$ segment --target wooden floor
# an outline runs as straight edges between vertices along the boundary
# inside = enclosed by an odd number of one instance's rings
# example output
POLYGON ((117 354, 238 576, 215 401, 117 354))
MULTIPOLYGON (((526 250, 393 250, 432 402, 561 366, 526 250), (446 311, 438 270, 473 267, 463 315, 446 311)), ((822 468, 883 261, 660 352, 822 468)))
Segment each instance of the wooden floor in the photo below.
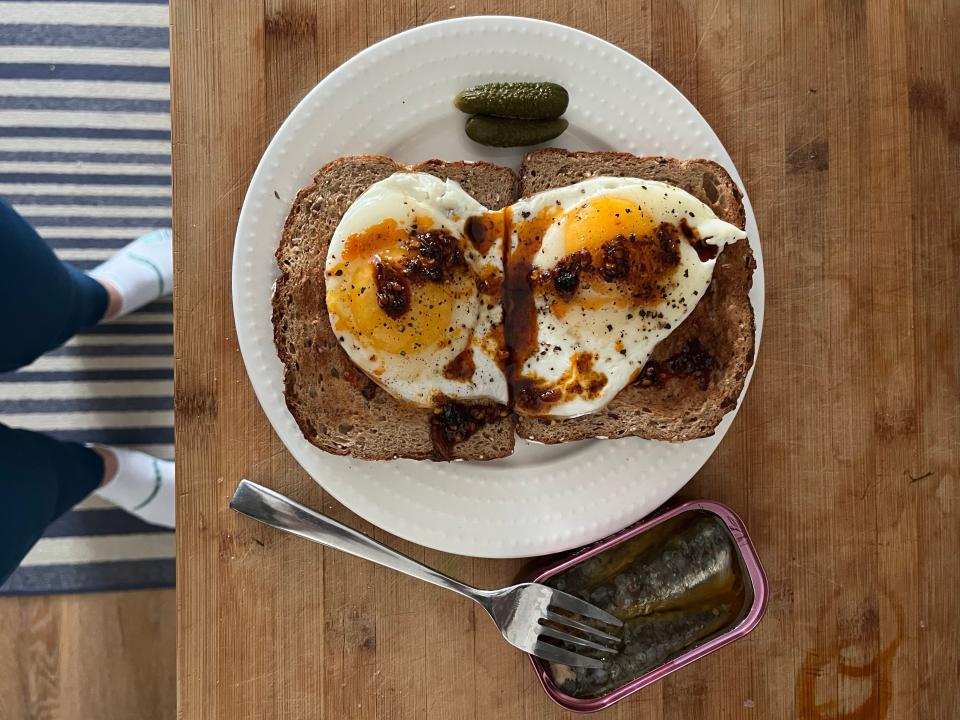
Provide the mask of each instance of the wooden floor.
POLYGON ((176 717, 175 662, 175 592, 171 589, 133 592, 14 598, 0 598, 0 720, 166 720, 176 717))

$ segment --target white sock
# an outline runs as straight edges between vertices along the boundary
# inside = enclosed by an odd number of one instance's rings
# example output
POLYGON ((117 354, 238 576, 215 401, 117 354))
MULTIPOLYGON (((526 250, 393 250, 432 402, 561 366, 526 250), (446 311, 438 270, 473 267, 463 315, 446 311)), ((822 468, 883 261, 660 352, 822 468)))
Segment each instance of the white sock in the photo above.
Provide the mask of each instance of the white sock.
POLYGON ((152 524, 173 528, 175 519, 174 463, 138 451, 107 446, 99 446, 117 456, 118 467, 114 478, 96 491, 99 496, 114 503, 131 513, 152 524))
POLYGON ((108 282, 116 288, 122 299, 121 309, 116 317, 126 315, 163 296, 172 292, 172 231, 167 229, 153 231, 131 242, 106 261, 89 272, 90 277, 108 282))

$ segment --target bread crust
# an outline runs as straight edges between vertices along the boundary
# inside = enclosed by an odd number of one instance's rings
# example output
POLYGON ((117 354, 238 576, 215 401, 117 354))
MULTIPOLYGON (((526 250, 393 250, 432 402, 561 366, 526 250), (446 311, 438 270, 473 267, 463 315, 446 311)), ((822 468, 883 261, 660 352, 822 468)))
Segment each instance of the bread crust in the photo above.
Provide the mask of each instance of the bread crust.
MULTIPOLYGON (((715 364, 704 389, 698 376, 674 377, 659 386, 628 385, 604 408, 595 413, 572 419, 518 418, 518 434, 525 439, 551 444, 596 437, 613 438, 633 436, 656 440, 683 441, 712 435, 725 414, 735 408, 754 357, 755 323, 749 293, 756 264, 748 239, 728 246, 719 254, 709 289, 686 320, 656 347, 650 359, 662 363, 682 352, 694 339, 713 357, 715 364)), ((551 148, 529 152, 520 167, 520 196, 569 185, 593 176, 609 175, 659 180, 681 187, 709 205, 720 218, 743 229, 746 221, 741 192, 725 169, 713 161, 700 159, 682 160, 659 157, 641 157, 619 152, 572 152, 551 148)))
MULTIPOLYGON (((330 240, 345 210, 372 184, 398 171, 417 171, 455 180, 484 206, 501 209, 521 196, 571 184, 596 175, 641 177, 675 184, 707 203, 720 218, 744 229, 745 213, 741 193, 727 172, 714 161, 635 156, 616 152, 569 152, 554 148, 533 151, 524 158, 519 177, 509 169, 484 162, 445 162, 436 158, 408 168, 382 155, 340 157, 319 169, 310 184, 297 194, 285 223, 276 256, 280 272, 273 298, 274 343, 284 367, 284 395, 289 409, 307 440, 327 452, 371 460, 398 458, 440 459, 430 437, 430 409, 412 407, 397 400, 357 369, 341 347, 329 322, 325 299, 324 265, 330 240)), ((710 287, 688 318, 655 349, 650 359, 664 364, 696 340, 715 361, 705 388, 699 377, 679 376, 652 386, 629 385, 601 411, 573 419, 538 419, 509 415, 453 447, 453 459, 482 460, 508 456, 514 451, 515 435, 548 444, 598 437, 613 438, 632 436, 659 440, 682 441, 712 435, 724 415, 735 407, 753 360, 755 337, 754 313, 749 298, 755 262, 749 242, 743 239, 719 254, 710 287)))
MULTIPOLYGON (((511 170, 487 163, 447 163, 434 159, 408 169, 385 156, 369 155, 339 158, 318 169, 311 184, 299 191, 284 225, 276 256, 280 274, 274 292, 272 317, 276 350, 284 366, 284 393, 286 404, 306 439, 326 452, 372 460, 397 458, 440 459, 430 436, 431 409, 414 407, 398 401, 357 369, 340 345, 329 322, 325 298, 324 270, 329 242, 344 212, 368 186, 398 171, 413 170, 454 179, 483 204, 493 208, 511 203, 515 194, 516 176, 511 170)), ((480 429, 474 436, 452 447, 452 459, 483 460, 512 455, 515 442, 515 418, 511 415, 480 429)))

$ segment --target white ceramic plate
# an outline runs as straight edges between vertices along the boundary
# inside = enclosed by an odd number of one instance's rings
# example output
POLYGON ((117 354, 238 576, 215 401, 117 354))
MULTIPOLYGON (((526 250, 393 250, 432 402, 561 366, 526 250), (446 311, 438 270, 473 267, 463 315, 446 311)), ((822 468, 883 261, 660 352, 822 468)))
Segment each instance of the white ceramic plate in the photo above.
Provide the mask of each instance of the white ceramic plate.
MULTIPOLYGON (((542 446, 520 441, 512 458, 484 463, 367 462, 332 456, 310 445, 302 436, 282 397, 282 367, 273 347, 270 299, 276 273, 273 254, 293 198, 322 164, 343 154, 382 153, 408 164, 431 158, 485 160, 518 168, 523 149, 488 149, 468 141, 463 132, 465 117, 452 107, 452 98, 462 88, 482 82, 550 79, 570 90, 569 130, 552 144, 574 150, 622 150, 641 155, 709 158, 721 163, 742 186, 731 159, 705 120, 675 88, 643 62, 603 40, 561 25, 514 17, 476 17, 445 21, 419 27, 384 40, 353 57, 318 84, 291 113, 269 145, 253 177, 239 218, 233 264, 234 310, 240 346, 251 382, 272 425, 298 461, 334 497, 367 520, 401 537, 439 550, 485 557, 533 556, 564 550, 602 538, 650 512, 679 490, 710 457, 735 415, 729 412, 713 437, 680 444, 629 439, 542 446)), ((764 275, 758 233, 747 197, 747 230, 758 264, 751 296, 756 313, 758 344, 763 318, 764 275)))

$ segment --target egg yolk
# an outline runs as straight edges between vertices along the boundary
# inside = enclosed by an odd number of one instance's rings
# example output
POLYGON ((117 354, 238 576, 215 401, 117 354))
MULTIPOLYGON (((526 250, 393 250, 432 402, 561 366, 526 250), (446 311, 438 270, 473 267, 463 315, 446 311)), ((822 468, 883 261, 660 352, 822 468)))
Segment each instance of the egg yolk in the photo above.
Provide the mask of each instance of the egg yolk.
POLYGON ((375 258, 383 262, 401 262, 410 256, 410 234, 432 229, 434 221, 428 216, 416 216, 410 225, 390 217, 345 239, 340 261, 327 273, 341 281, 328 284, 327 302, 329 311, 335 316, 334 330, 349 331, 366 348, 387 353, 410 355, 436 349, 457 341, 467 330, 452 327, 451 322, 456 304, 468 300, 476 291, 472 280, 466 277, 452 276, 442 284, 431 282, 415 283, 411 287, 409 308, 399 317, 390 317, 379 304, 375 272, 375 258))
POLYGON ((631 298, 621 291, 615 286, 606 284, 596 283, 597 287, 581 293, 569 301, 558 297, 554 298, 550 304, 553 314, 560 319, 564 319, 569 311, 574 308, 590 311, 606 309, 612 307, 623 309, 631 307, 631 298))
POLYGON ((358 233, 350 235, 344 242, 341 260, 346 263, 366 258, 371 258, 377 254, 386 259, 392 259, 400 254, 401 250, 408 242, 411 231, 423 231, 431 229, 433 223, 429 216, 417 216, 412 226, 401 226, 396 219, 389 218, 358 233))
POLYGON ((650 217, 637 206, 636 202, 613 196, 602 196, 583 203, 567 213, 565 218, 564 239, 565 253, 570 254, 582 249, 588 250, 595 259, 599 257, 603 244, 620 236, 628 238, 632 235, 639 238, 652 233, 655 225, 650 217))
POLYGON ((462 327, 451 327, 451 321, 455 305, 469 298, 472 281, 466 278, 452 278, 445 284, 429 283, 416 284, 412 289, 409 309, 399 318, 391 318, 378 304, 373 262, 363 262, 340 285, 327 294, 328 309, 338 319, 334 324, 334 330, 349 330, 366 347, 389 353, 412 355, 442 347, 458 340, 465 331, 462 327))

